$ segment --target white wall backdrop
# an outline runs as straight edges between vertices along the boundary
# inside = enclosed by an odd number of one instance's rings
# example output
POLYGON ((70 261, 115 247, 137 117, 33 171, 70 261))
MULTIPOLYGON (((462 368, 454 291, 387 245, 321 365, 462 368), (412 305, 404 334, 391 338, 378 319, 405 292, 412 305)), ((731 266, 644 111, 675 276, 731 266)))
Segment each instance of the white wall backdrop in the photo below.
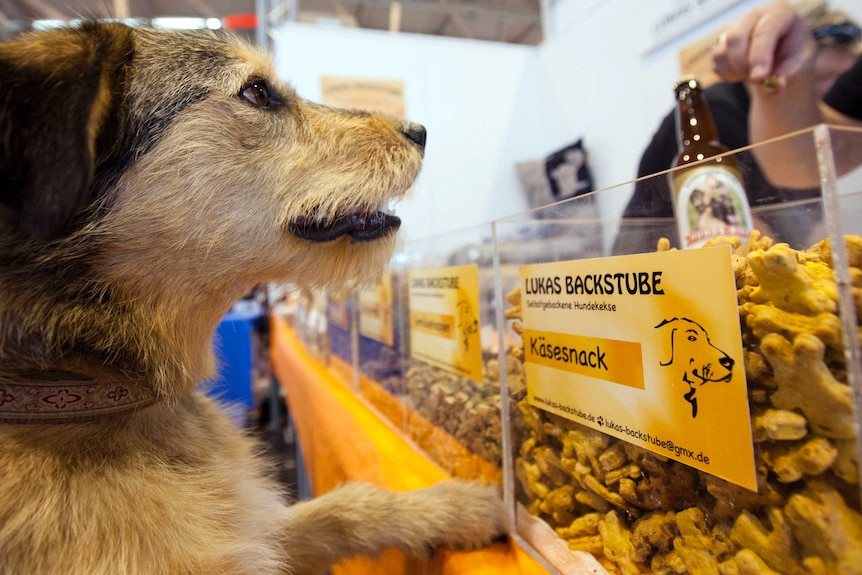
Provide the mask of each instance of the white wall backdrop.
MULTIPOLYGON (((639 157, 660 121, 673 105, 672 86, 679 74, 678 53, 681 48, 732 21, 766 0, 696 0, 698 4, 722 5, 719 14, 656 48, 656 23, 694 0, 559 0, 552 5, 550 37, 538 48, 438 37, 294 24, 279 30, 274 52, 279 73, 296 87, 300 94, 313 100, 319 100, 321 75, 404 80, 407 117, 426 125, 429 132, 425 166, 413 196, 397 208, 409 239, 480 225, 527 209, 527 203, 516 177, 515 162, 537 159, 583 136, 597 190, 635 178, 639 157)), ((829 0, 830 7, 841 8, 862 22, 862 3, 857 0, 829 0)), ((603 213, 615 217, 624 207, 621 199, 613 204, 601 203, 603 213)))

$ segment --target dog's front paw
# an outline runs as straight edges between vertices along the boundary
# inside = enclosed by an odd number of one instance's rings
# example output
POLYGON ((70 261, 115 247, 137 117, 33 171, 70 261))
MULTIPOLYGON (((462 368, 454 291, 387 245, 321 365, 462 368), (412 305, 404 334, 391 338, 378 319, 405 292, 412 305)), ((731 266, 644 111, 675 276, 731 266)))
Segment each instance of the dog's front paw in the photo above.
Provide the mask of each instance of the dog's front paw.
POLYGON ((499 489, 477 483, 458 480, 442 482, 424 491, 436 501, 435 506, 439 512, 446 514, 447 518, 441 518, 445 527, 431 543, 435 546, 443 546, 457 550, 472 550, 487 546, 491 543, 499 540, 505 535, 507 528, 506 512, 499 489))

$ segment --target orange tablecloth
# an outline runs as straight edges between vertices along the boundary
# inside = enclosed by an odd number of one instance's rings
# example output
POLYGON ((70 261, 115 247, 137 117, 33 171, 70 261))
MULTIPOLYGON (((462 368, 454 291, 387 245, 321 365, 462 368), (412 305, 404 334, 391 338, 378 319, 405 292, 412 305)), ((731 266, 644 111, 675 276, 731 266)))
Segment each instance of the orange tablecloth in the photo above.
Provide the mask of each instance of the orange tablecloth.
MULTIPOLYGON (((314 493, 323 494, 349 479, 366 481, 398 491, 427 487, 449 478, 446 473, 411 446, 398 432, 385 422, 328 370, 310 357, 283 318, 273 316, 271 357, 274 371, 285 392, 314 493)), ((361 558, 343 562, 332 571, 335 575, 546 575, 547 571, 515 543, 501 544, 471 553, 443 551, 430 561, 411 560, 396 552, 387 552, 377 560, 361 558)))

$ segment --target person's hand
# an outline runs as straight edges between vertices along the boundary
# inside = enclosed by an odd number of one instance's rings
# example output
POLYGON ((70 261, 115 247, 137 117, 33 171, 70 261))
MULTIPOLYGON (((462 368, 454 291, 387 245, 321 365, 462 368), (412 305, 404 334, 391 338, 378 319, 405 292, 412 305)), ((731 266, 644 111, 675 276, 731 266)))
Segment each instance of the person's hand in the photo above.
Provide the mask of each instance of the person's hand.
POLYGON ((816 46, 808 27, 793 7, 785 1, 778 1, 752 10, 728 28, 721 36, 712 51, 713 70, 725 81, 746 81, 751 84, 763 86, 767 91, 780 91, 797 78, 812 75, 816 51, 816 46))

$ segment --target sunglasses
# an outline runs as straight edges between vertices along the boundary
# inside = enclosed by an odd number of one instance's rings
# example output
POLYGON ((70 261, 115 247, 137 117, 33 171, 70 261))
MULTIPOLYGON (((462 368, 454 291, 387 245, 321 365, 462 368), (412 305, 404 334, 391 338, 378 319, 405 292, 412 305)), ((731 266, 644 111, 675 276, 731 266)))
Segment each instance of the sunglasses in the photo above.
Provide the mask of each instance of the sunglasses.
POLYGON ((840 46, 844 46, 858 42, 862 39, 862 30, 859 26, 849 23, 837 24, 822 26, 812 30, 812 34, 815 40, 821 43, 840 46))

